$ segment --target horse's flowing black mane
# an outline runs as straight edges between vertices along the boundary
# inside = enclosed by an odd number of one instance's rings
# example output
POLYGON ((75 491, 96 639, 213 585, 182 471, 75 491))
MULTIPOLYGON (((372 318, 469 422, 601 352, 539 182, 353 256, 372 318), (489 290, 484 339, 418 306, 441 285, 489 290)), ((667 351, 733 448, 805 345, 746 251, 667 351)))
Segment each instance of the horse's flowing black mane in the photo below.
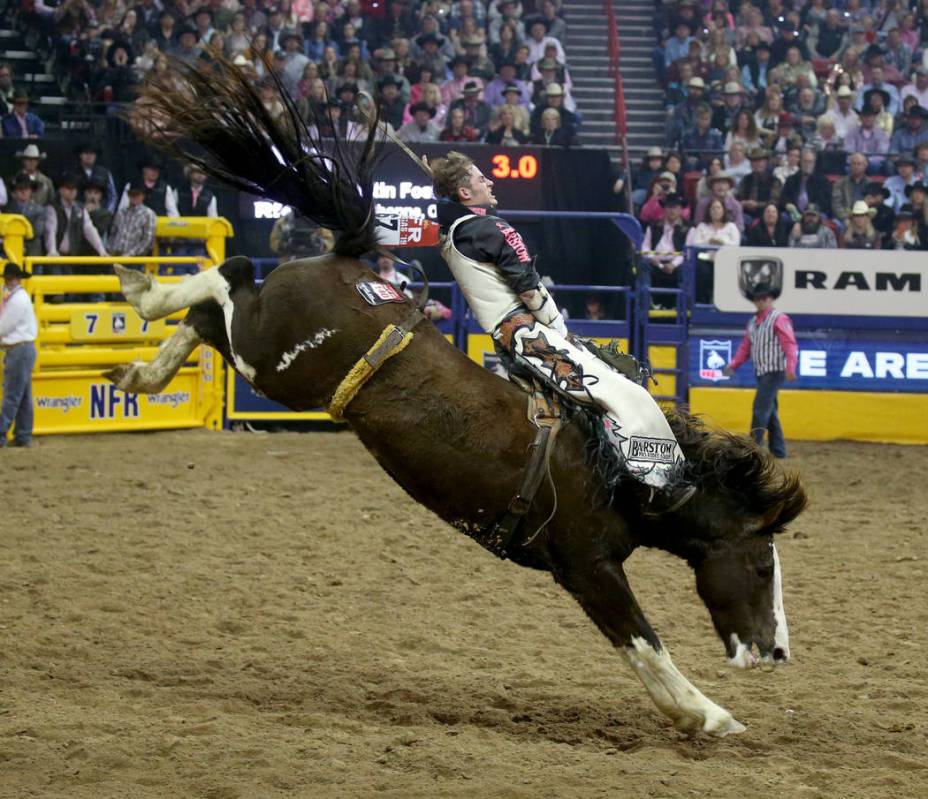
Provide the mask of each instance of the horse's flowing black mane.
MULTIPOLYGON (((797 473, 784 471, 770 454, 756 446, 751 439, 708 426, 696 416, 675 409, 664 412, 687 461, 678 478, 694 483, 700 490, 726 495, 747 515, 765 517, 774 509, 780 508, 763 532, 776 532, 797 517, 806 506, 807 498, 797 473)), ((600 482, 610 494, 621 486, 636 485, 617 456, 615 448, 606 435, 596 412, 578 409, 579 420, 587 431, 589 460, 600 482)))
POLYGON ((277 120, 264 105, 246 74, 223 56, 213 56, 212 68, 201 71, 173 58, 168 72, 147 82, 131 118, 135 131, 150 145, 182 161, 195 165, 229 187, 279 202, 339 234, 334 248, 337 255, 357 257, 376 248, 376 222, 373 211, 373 172, 379 153, 377 144, 378 120, 373 118, 364 142, 344 142, 337 137, 323 141, 320 133, 326 112, 311 108, 315 124, 307 125, 274 71, 270 71, 277 89, 273 98, 281 102, 285 111, 277 120))

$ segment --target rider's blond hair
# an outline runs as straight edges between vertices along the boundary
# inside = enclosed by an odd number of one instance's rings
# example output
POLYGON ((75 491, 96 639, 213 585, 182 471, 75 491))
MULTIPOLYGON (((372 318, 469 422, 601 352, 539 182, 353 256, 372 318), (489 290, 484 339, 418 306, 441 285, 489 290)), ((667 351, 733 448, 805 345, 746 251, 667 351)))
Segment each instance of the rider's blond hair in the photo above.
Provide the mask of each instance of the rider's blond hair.
POLYGON ((430 164, 433 176, 436 195, 448 197, 453 200, 458 200, 458 190, 468 182, 468 174, 473 162, 470 158, 457 151, 450 151, 446 157, 438 159, 430 164))

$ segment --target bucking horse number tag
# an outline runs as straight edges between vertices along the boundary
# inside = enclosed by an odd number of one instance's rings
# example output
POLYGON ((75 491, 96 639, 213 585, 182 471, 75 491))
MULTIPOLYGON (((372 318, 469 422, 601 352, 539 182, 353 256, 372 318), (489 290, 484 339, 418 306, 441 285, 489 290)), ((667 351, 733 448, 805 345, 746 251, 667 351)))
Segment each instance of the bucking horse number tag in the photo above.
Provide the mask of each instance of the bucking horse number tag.
POLYGON ((370 305, 375 306, 391 302, 402 303, 406 301, 406 297, 397 289, 392 284, 381 282, 363 282, 356 285, 357 290, 365 301, 370 305))

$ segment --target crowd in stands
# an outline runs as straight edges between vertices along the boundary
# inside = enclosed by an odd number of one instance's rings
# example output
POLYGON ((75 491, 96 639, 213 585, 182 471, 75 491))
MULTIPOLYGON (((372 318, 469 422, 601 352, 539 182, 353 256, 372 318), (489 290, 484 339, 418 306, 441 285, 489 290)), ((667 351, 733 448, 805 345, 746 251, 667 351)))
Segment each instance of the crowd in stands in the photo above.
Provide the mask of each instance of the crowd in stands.
MULTIPOLYGON (((117 185, 112 172, 99 162, 100 149, 92 142, 79 143, 75 148, 72 163, 53 179, 42 171, 42 163, 46 156, 37 142, 28 139, 16 153, 19 169, 9 180, 9 193, 6 181, 0 179, 0 203, 5 213, 20 214, 30 220, 34 235, 24 243, 27 256, 97 255, 102 256, 142 256, 152 254, 158 216, 217 216, 216 198, 206 183, 206 175, 192 166, 184 170, 185 183, 175 189, 163 178, 164 164, 158 157, 148 156, 138 161, 137 171, 125 185, 117 185)), ((202 255, 200 245, 178 245, 171 251, 176 255, 202 255)), ((73 273, 77 267, 55 266, 39 267, 41 273, 73 273)), ((97 272, 110 271, 101 267, 87 267, 84 271, 97 272)), ((196 271, 192 263, 189 268, 177 271, 196 271)))
POLYGON ((671 284, 685 245, 714 247, 743 244, 755 246, 928 250, 928 0, 669 0, 658 4, 659 43, 653 58, 665 98, 666 128, 664 147, 651 147, 633 175, 633 199, 638 216, 647 230, 644 244, 658 283, 671 284))
MULTIPOLYGON (((376 98, 382 119, 404 142, 487 142, 508 147, 527 143, 567 147, 577 143, 578 122, 564 46, 567 27, 559 0, 354 0, 139 0, 35 0, 32 21, 57 75, 72 98, 89 99, 115 108, 132 101, 149 75, 171 69, 169 55, 199 69, 208 69, 220 53, 251 77, 269 109, 284 114, 272 73, 276 73, 308 122, 323 125, 322 136, 335 127, 346 138, 366 135, 365 119, 354 102, 360 91, 376 98)), ((30 123, 19 119, 9 125, 24 133, 30 123)))

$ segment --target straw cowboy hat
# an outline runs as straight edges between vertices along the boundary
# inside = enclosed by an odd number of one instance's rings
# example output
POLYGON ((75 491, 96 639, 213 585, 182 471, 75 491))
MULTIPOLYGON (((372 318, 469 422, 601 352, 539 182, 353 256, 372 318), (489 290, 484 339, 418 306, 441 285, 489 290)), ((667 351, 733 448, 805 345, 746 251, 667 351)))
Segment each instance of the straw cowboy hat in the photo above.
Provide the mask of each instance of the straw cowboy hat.
POLYGON ((876 209, 871 207, 864 201, 857 201, 852 205, 851 216, 866 216, 873 217, 876 213, 876 209))
POLYGON ((31 158, 42 160, 46 158, 46 153, 40 152, 36 144, 28 144, 23 150, 15 153, 15 157, 22 159, 31 158))

